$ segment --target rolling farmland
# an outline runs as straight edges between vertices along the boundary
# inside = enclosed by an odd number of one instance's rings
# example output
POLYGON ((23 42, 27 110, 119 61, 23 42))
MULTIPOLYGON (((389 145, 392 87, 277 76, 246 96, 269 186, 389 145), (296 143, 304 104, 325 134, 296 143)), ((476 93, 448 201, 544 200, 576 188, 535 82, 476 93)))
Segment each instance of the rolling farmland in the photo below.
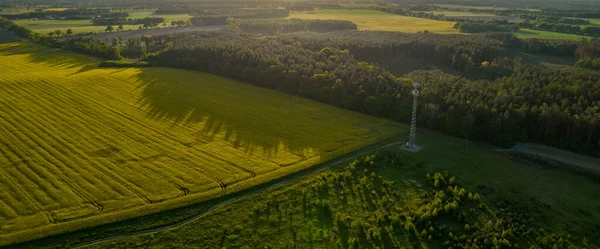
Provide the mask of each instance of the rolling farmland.
POLYGON ((97 68, 98 60, 82 55, 27 43, 0 44, 0 153, 0 245, 7 244, 129 218, 228 194, 316 165, 407 129, 396 123, 355 113, 205 73, 165 68, 97 68))

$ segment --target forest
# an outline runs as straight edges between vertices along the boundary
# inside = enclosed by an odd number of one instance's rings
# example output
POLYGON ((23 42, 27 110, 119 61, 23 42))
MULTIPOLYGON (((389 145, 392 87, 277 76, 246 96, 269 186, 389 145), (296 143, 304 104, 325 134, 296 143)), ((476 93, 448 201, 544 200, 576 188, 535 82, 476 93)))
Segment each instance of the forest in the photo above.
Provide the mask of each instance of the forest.
POLYGON ((559 23, 575 25, 590 25, 590 20, 571 18, 567 18, 555 16, 548 15, 530 14, 521 14, 520 13, 519 18, 530 21, 537 22, 542 22, 559 23))
MULTIPOLYGON (((147 59, 160 65, 205 71, 326 103, 369 114, 401 121, 409 121, 405 109, 409 107, 411 94, 409 84, 376 65, 363 62, 358 60, 375 61, 390 56, 421 57, 462 71, 467 75, 476 71, 486 72, 487 67, 493 72, 503 69, 506 74, 486 76, 479 80, 459 80, 451 82, 443 78, 431 77, 423 80, 428 83, 423 95, 423 103, 420 121, 422 125, 457 136, 464 136, 468 133, 470 138, 505 146, 515 141, 535 141, 584 153, 597 155, 600 138, 598 110, 600 95, 599 73, 573 68, 550 70, 539 68, 525 68, 513 60, 505 58, 507 48, 502 42, 487 38, 474 39, 457 36, 453 39, 440 40, 434 35, 408 35, 402 41, 397 34, 390 34, 389 38, 400 42, 394 47, 375 33, 363 32, 364 38, 348 31, 338 31, 323 34, 313 33, 298 35, 286 35, 273 38, 259 38, 254 35, 194 33, 152 37, 147 46, 160 48, 172 43, 170 49, 147 59), (370 39, 364 37, 378 37, 370 39)), ((542 52, 548 44, 537 45, 525 42, 527 49, 542 52)))
POLYGON ((223 25, 227 24, 227 20, 231 18, 237 19, 276 18, 283 18, 289 16, 289 11, 284 9, 268 9, 262 10, 233 10, 217 11, 216 13, 212 13, 216 11, 214 11, 193 17, 190 21, 196 26, 207 25, 223 25))
POLYGON ((509 24, 507 20, 501 21, 490 20, 483 23, 473 22, 472 21, 468 22, 459 22, 455 24, 454 28, 458 29, 461 33, 478 33, 499 32, 515 32, 519 30, 519 25, 515 24, 509 24))
POLYGON ((307 31, 318 32, 328 32, 340 30, 357 30, 357 25, 349 21, 331 20, 310 20, 288 19, 244 19, 240 21, 239 26, 243 32, 256 33, 266 35, 270 35, 278 33, 287 33, 307 31))

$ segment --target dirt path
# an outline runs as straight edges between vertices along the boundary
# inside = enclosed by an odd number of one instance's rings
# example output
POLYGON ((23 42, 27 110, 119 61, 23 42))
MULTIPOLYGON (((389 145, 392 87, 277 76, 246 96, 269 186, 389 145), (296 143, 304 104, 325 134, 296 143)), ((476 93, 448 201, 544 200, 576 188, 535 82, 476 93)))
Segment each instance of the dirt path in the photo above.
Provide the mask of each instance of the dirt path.
POLYGON ((249 196, 265 190, 271 189, 307 176, 316 174, 332 167, 349 161, 361 156, 380 150, 394 146, 406 144, 403 142, 390 142, 388 141, 395 140, 400 136, 405 137, 405 133, 402 133, 383 140, 388 142, 380 147, 381 142, 368 146, 333 160, 307 170, 306 172, 302 172, 287 179, 260 187, 236 197, 226 200, 195 216, 180 222, 174 224, 143 230, 122 234, 107 237, 67 247, 65 248, 80 248, 100 243, 138 235, 147 234, 163 231, 182 226, 193 222, 203 217, 212 211, 222 206, 232 203, 249 196))
POLYGON ((577 166, 594 170, 600 171, 600 159, 598 159, 581 155, 566 151, 561 150, 547 146, 534 144, 521 143, 523 144, 518 144, 511 149, 511 150, 539 156, 556 161, 571 165, 577 166))

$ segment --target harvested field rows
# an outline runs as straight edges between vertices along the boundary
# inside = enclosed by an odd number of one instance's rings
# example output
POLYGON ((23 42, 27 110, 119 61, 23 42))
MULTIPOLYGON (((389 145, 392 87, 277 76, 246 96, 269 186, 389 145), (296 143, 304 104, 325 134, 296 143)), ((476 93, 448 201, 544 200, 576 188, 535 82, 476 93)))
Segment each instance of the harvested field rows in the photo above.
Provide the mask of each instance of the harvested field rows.
POLYGON ((38 46, 28 43, 0 44, 0 245, 146 214, 242 190, 323 162, 406 129, 395 123, 362 115, 204 73, 164 68, 98 69, 97 60, 86 56, 38 46))

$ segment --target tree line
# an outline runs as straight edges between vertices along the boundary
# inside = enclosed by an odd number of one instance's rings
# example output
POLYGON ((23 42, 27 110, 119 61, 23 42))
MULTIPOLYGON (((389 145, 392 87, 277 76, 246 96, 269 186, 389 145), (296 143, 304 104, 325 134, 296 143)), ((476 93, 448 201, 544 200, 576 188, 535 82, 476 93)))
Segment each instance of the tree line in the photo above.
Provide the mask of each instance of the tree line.
POLYGON ((527 21, 519 24, 522 28, 527 28, 536 30, 540 30, 556 32, 590 36, 600 36, 600 27, 592 26, 586 26, 572 25, 560 23, 538 22, 527 21))
POLYGON ((212 13, 207 15, 199 15, 192 18, 190 20, 194 26, 221 25, 225 25, 228 23, 228 19, 232 18, 237 19, 254 19, 277 18, 284 18, 289 16, 289 10, 281 9, 260 9, 256 10, 230 10, 222 11, 216 14, 212 13))
POLYGON ((88 9, 82 8, 80 9, 70 9, 63 11, 57 11, 35 12, 24 13, 13 15, 5 15, 5 18, 13 20, 22 19, 48 19, 53 18, 53 19, 76 20, 88 20, 100 16, 104 18, 119 18, 128 17, 130 13, 124 12, 112 12, 108 9, 88 9))
POLYGON ((457 22, 453 27, 463 33, 476 33, 499 32, 517 32, 520 28, 518 24, 510 23, 506 20, 496 20, 493 19, 482 22, 484 23, 471 21, 467 22, 457 22))
MULTIPOLYGON (((52 36, 33 32, 26 28, 17 25, 12 21, 2 17, 0 17, 0 27, 12 32, 21 37, 36 43, 57 48, 64 48, 78 52, 108 59, 121 59, 120 48, 116 46, 110 47, 105 43, 96 38, 80 38, 70 39, 65 42, 61 42, 52 36)), ((50 33, 59 34, 59 30, 50 33)))
POLYGON ((343 49, 349 49, 356 58, 363 61, 378 62, 400 57, 416 57, 426 59, 437 64, 453 68, 466 73, 476 71, 480 64, 485 61, 491 62, 498 58, 507 57, 507 47, 499 40, 476 36, 428 34, 416 34, 380 31, 337 31, 321 34, 317 33, 293 34, 278 38, 288 44, 292 44, 297 40, 302 47, 315 51, 325 47, 335 47, 343 49))
POLYGON ((589 20, 572 18, 567 18, 563 17, 546 15, 542 14, 522 14, 518 15, 520 19, 527 20, 531 22, 539 22, 558 23, 576 25, 587 25, 591 24, 589 20))
POLYGON ((586 41, 582 44, 576 49, 576 54, 579 59, 575 66, 583 68, 587 68, 591 69, 600 70, 600 39, 596 38, 586 41))
POLYGON ((550 15, 564 17, 586 18, 600 18, 600 12, 596 11, 578 10, 553 10, 549 11, 544 11, 543 13, 550 15))
POLYGON ((357 30, 357 25, 350 21, 334 20, 311 20, 289 19, 244 19, 238 24, 242 31, 253 33, 258 33, 268 35, 279 33, 287 33, 303 31, 323 32, 327 32, 339 30, 357 30))
POLYGON ((160 24, 165 22, 165 18, 159 17, 132 18, 120 17, 110 17, 104 18, 95 18, 91 20, 94 25, 135 25, 142 24, 149 27, 155 27, 160 24))

